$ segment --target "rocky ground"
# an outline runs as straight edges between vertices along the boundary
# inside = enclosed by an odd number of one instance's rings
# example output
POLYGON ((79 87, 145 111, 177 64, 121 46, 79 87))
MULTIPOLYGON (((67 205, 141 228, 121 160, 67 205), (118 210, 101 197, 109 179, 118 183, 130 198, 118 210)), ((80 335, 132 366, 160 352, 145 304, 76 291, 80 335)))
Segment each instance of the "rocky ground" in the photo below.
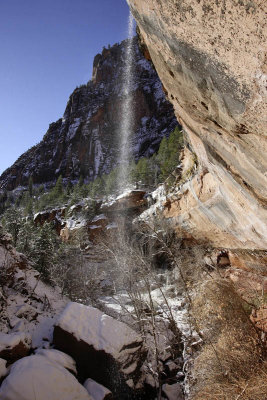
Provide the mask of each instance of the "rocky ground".
MULTIPOLYGON (((2 235, 0 248, 2 272, 1 278, 1 323, 0 350, 2 383, 0 391, 1 399, 11 400, 36 398, 35 387, 41 387, 37 397, 44 400, 49 392, 51 397, 60 395, 62 399, 110 399, 153 399, 157 395, 170 400, 188 398, 207 399, 212 398, 206 387, 213 387, 214 378, 224 381, 216 390, 218 400, 222 389, 238 396, 243 387, 237 372, 234 384, 227 381, 230 371, 244 363, 243 380, 250 374, 250 384, 253 389, 253 374, 257 375, 260 386, 265 369, 260 369, 258 361, 262 359, 261 350, 266 338, 266 333, 264 301, 260 297, 262 282, 257 271, 262 264, 263 280, 266 253, 262 252, 242 252, 235 250, 215 249, 190 238, 175 239, 175 246, 165 239, 170 229, 162 220, 160 231, 156 226, 159 216, 168 205, 168 192, 163 185, 151 194, 153 205, 147 209, 144 191, 133 191, 101 205, 96 216, 85 224, 69 224, 68 237, 62 236, 64 240, 70 240, 80 228, 86 226, 90 237, 90 244, 85 250, 88 266, 96 272, 99 285, 97 296, 89 297, 81 305, 61 296, 59 289, 43 283, 26 258, 12 249, 9 235, 2 235), (134 226, 145 227, 153 242, 155 270, 146 275, 143 269, 134 268, 135 290, 129 290, 125 277, 130 271, 121 264, 116 264, 110 255, 114 248, 111 243, 120 248, 120 226, 134 219, 134 226), (53 376, 57 376, 57 384, 53 384, 53 376), (108 235, 111 241, 100 240, 108 235)), ((123 245, 117 255, 124 263, 124 256, 129 265, 143 262, 137 254, 133 254, 123 245)), ((259 393, 255 399, 264 399, 264 388, 259 387, 259 393)), ((57 214, 53 210, 51 214, 55 218, 57 214)))
MULTIPOLYGON (((10 237, 6 235, 1 238, 1 329, 0 342, 1 376, 2 384, 0 390, 0 399, 35 399, 38 392, 38 399, 53 398, 58 396, 62 399, 154 398, 156 392, 157 372, 153 348, 153 334, 145 342, 143 335, 139 334, 133 317, 134 313, 132 300, 123 291, 114 297, 102 296, 99 301, 109 314, 113 314, 116 319, 93 307, 71 302, 61 296, 57 289, 44 284, 39 278, 39 273, 32 269, 25 257, 14 250, 10 244, 10 237)), ((177 361, 173 359, 170 345, 170 336, 175 336, 169 327, 170 321, 163 314, 163 301, 156 289, 152 292, 158 302, 157 325, 162 325, 157 334, 160 341, 158 348, 161 368, 165 383, 161 386, 166 398, 172 399, 174 387, 182 394, 182 390, 175 376, 179 370, 182 380, 182 353, 176 353, 177 361)), ((177 311, 181 308, 181 300, 176 300, 177 311)), ((147 331, 152 329, 147 316, 147 331)))

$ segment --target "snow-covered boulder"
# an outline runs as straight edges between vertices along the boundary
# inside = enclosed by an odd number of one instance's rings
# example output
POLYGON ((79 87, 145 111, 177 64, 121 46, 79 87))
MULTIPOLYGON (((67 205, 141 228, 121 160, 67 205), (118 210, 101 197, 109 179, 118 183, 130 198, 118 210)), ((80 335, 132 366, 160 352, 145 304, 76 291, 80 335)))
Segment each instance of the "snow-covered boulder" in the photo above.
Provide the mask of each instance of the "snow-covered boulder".
POLYGON ((84 382, 84 386, 88 392, 93 398, 95 400, 112 400, 113 398, 112 393, 106 388, 102 385, 99 384, 93 380, 89 378, 84 382))
POLYGON ((146 356, 146 352, 144 348, 141 336, 134 331, 125 324, 114 319, 95 308, 76 303, 69 303, 59 318, 54 330, 54 343, 56 348, 72 356, 77 364, 78 376, 82 379, 91 378, 103 385, 112 391, 115 398, 127 398, 128 394, 140 386, 141 373, 140 368, 146 356), (127 382, 132 382, 129 386, 127 382))
POLYGON ((101 207, 100 211, 108 215, 111 213, 114 214, 121 214, 132 212, 134 216, 139 214, 143 211, 147 204, 145 197, 146 192, 142 190, 131 190, 126 192, 125 192, 119 196, 112 202, 104 203, 101 207))
POLYGON ((55 362, 63 367, 67 369, 77 375, 76 364, 72 357, 58 350, 52 349, 37 349, 34 354, 41 355, 47 357, 50 361, 55 362))
POLYGON ((76 378, 61 365, 42 355, 35 355, 26 357, 14 363, 12 366, 9 374, 2 384, 0 390, 0 400, 54 400, 58 399, 63 400, 93 400, 85 388, 80 384, 76 378))
POLYGON ((24 333, 14 333, 8 334, 0 332, 0 357, 8 361, 9 364, 19 359, 28 355, 30 348, 30 338, 24 333))

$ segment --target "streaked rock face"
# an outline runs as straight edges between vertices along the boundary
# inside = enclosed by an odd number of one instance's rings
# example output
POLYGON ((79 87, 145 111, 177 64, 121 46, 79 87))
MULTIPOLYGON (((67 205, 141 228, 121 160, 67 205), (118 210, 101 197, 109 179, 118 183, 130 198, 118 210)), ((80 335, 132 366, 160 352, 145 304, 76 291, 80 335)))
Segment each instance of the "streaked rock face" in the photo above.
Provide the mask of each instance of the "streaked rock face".
MULTIPOLYGON (((59 175, 75 181, 81 175, 92 180, 103 173, 109 173, 118 161, 118 155, 120 136, 120 124, 122 105, 125 100, 122 95, 123 75, 126 42, 124 41, 120 44, 116 44, 95 57, 93 67, 93 78, 87 84, 75 89, 69 99, 63 118, 51 124, 42 141, 22 155, 13 165, 4 172, 0 178, 0 188, 11 190, 20 185, 27 185, 31 175, 35 184, 54 181, 59 175)), ((172 105, 166 100, 161 83, 153 66, 144 58, 135 39, 134 50, 134 60, 132 92, 134 112, 133 131, 131 139, 131 152, 136 160, 144 156, 149 156, 156 151, 163 136, 171 132, 177 124, 172 105)))
POLYGON ((170 200, 165 216, 176 218, 177 226, 187 234, 200 238, 204 232, 203 238, 218 246, 249 248, 265 248, 266 244, 267 148, 266 99, 267 94, 266 83, 267 66, 264 51, 266 40, 266 21, 264 17, 267 8, 263 1, 224 1, 156 0, 129 0, 131 9, 140 29, 141 39, 146 45, 161 80, 175 109, 176 116, 184 128, 191 148, 198 158, 198 172, 187 186, 181 188, 181 193, 185 194, 184 200, 175 198, 170 200))

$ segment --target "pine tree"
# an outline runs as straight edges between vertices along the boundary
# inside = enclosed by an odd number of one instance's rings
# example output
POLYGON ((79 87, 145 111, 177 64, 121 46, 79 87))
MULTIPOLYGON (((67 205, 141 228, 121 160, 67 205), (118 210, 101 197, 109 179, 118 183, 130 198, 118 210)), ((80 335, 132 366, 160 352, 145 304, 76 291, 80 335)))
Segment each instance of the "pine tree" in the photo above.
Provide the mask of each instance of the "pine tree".
POLYGON ((79 188, 80 187, 82 187, 84 183, 84 179, 82 175, 80 175, 78 183, 79 188))
POLYGON ((78 183, 78 184, 75 185, 72 191, 70 199, 71 200, 70 202, 72 205, 78 202, 82 199, 88 196, 89 191, 88 187, 84 182, 84 180, 81 176, 78 183))
POLYGON ((103 177, 104 183, 105 194, 109 195, 115 191, 117 187, 118 183, 118 168, 116 167, 107 175, 103 177))
POLYGON ((80 192, 80 196, 82 199, 87 197, 89 193, 88 186, 89 185, 83 184, 80 189, 79 194, 80 192))
POLYGON ((70 180, 69 180, 67 184, 66 191, 67 196, 70 196, 72 192, 73 188, 73 186, 70 180))
POLYGON ((93 181, 91 189, 91 193, 90 193, 92 197, 97 197, 104 194, 104 190, 105 186, 104 181, 101 177, 98 177, 93 181))
POLYGON ((38 194, 41 195, 44 193, 45 189, 43 184, 39 187, 38 192, 38 194))
POLYGON ((46 223, 39 228, 35 238, 34 247, 34 254, 33 256, 35 267, 41 274, 43 278, 48 279, 50 278, 50 274, 56 254, 55 248, 56 240, 55 233, 52 228, 48 223, 46 223))
POLYGON ((136 171, 135 173, 136 181, 140 181, 144 184, 148 183, 147 182, 148 166, 148 159, 143 157, 144 158, 139 159, 139 160, 136 166, 136 171))
POLYGON ((33 202, 32 198, 30 198, 25 208, 26 215, 31 218, 33 218, 33 202))
POLYGON ((22 220, 20 212, 15 208, 14 207, 9 209, 5 212, 5 214, 3 220, 3 224, 5 229, 12 235, 14 245, 16 248, 20 230, 22 225, 22 220))
POLYGON ((158 158, 160 166, 160 178, 162 181, 166 179, 168 175, 169 170, 168 166, 169 152, 168 139, 165 137, 164 137, 161 142, 158 153, 158 158))
POLYGON ((79 199, 79 194, 78 185, 75 185, 70 197, 70 205, 74 205, 74 204, 78 203, 79 199))
POLYGON ((160 167, 160 179, 165 180, 175 168, 179 164, 179 159, 180 151, 183 145, 183 135, 179 130, 177 126, 170 135, 168 140, 165 136, 161 142, 157 157, 160 167))
POLYGON ((42 211, 46 209, 50 203, 50 197, 48 193, 44 193, 38 200, 35 205, 35 211, 42 211))
POLYGON ((47 204, 51 206, 55 206, 62 205, 62 204, 66 199, 64 189, 62 176, 60 175, 54 187, 50 192, 45 198, 47 200, 47 204))
POLYGON ((31 175, 29 181, 28 185, 28 189, 30 197, 33 197, 33 180, 31 175))
POLYGON ((58 199, 59 201, 62 197, 64 192, 63 183, 63 179, 61 175, 60 175, 53 190, 53 194, 56 200, 58 199))
POLYGON ((5 190, 0 193, 0 215, 3 214, 6 208, 7 192, 6 190, 5 190))
POLYGON ((34 243, 36 236, 36 232, 37 230, 32 220, 28 220, 23 222, 21 228, 19 232, 17 244, 17 249, 31 259, 31 258, 34 253, 34 243))
POLYGON ((157 158, 157 154, 155 153, 153 156, 148 159, 148 169, 149 173, 148 178, 148 185, 154 187, 158 185, 158 179, 160 172, 160 166, 157 158))

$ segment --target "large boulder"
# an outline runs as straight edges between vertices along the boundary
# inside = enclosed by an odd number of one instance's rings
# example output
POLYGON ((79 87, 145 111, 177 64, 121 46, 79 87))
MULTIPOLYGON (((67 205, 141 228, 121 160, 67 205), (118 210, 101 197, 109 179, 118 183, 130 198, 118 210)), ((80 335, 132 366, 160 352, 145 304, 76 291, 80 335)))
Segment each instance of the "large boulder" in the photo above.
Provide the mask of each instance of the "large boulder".
POLYGON ((182 393, 181 385, 178 383, 176 383, 171 385, 169 384, 164 384, 162 388, 162 391, 168 400, 183 400, 184 398, 183 391, 182 393))
POLYGON ((40 355, 33 355, 22 359, 13 364, 8 377, 4 380, 0 389, 0 400, 53 400, 57 399, 64 400, 94 400, 87 391, 70 372, 51 358, 40 355))
POLYGON ((136 215, 140 214, 140 212, 144 210, 147 204, 145 197, 146 192, 142 190, 131 190, 131 191, 124 193, 116 198, 113 202, 105 203, 101 206, 101 211, 109 215, 122 215, 127 214, 127 215, 131 214, 136 215))
POLYGON ((134 398, 134 392, 142 386, 141 382, 142 378, 140 369, 146 355, 141 336, 134 331, 125 324, 114 319, 95 308, 76 303, 69 303, 59 318, 54 330, 54 344, 56 348, 72 356, 77 364, 78 376, 82 382, 87 378, 91 378, 111 390, 115 398, 119 399, 130 399, 134 398))

